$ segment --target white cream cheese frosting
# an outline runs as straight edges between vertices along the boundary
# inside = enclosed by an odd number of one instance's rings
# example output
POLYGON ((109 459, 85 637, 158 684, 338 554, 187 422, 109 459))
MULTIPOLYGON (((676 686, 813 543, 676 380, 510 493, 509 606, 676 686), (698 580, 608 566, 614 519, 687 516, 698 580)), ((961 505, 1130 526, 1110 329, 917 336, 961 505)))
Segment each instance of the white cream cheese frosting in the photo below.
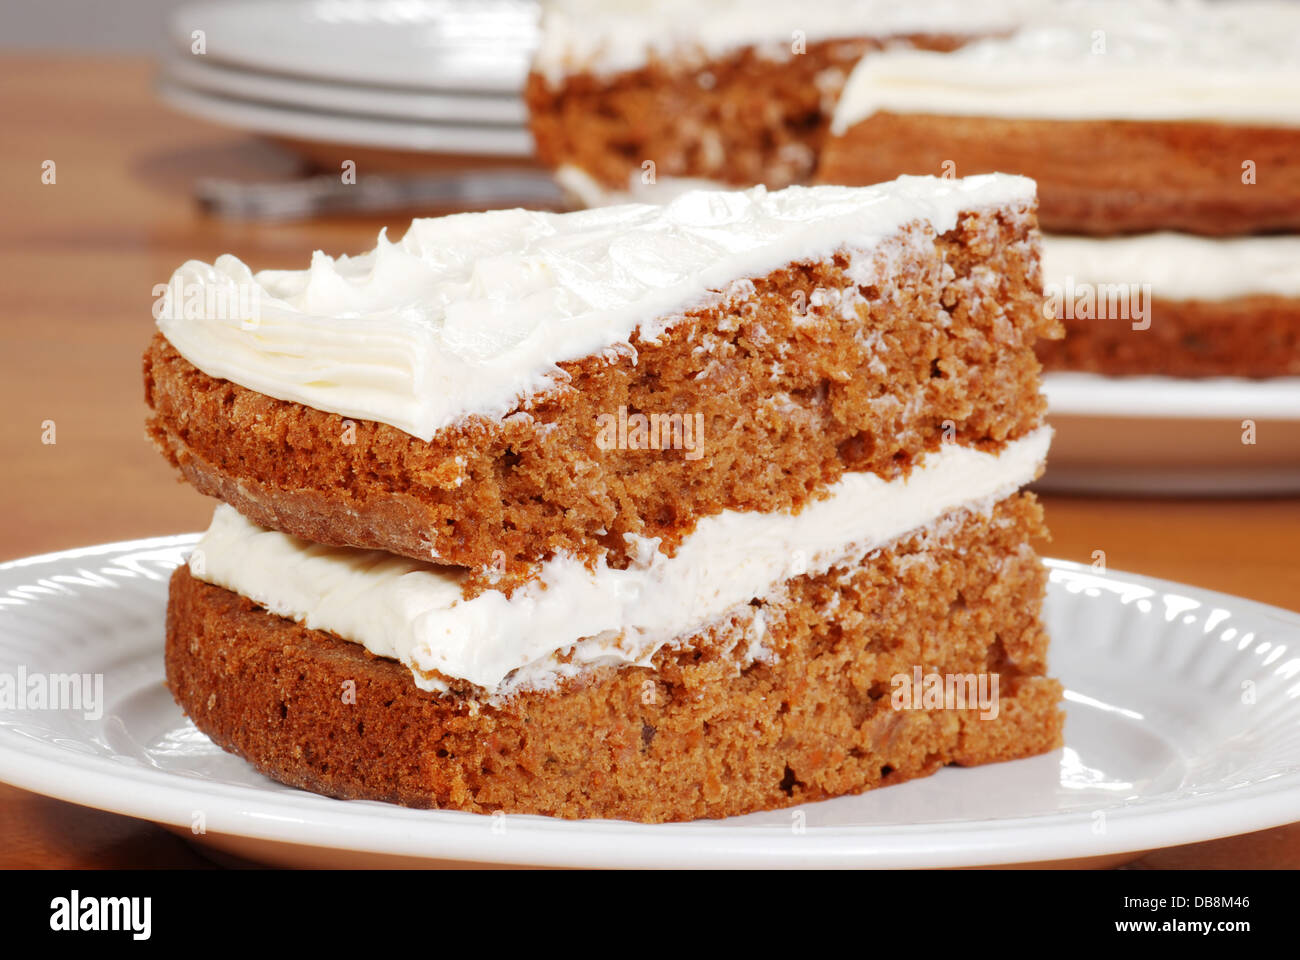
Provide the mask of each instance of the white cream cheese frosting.
POLYGON ((1078 287, 1085 285, 1127 284, 1150 285, 1152 295, 1161 299, 1219 301, 1254 295, 1300 297, 1300 236, 1264 236, 1213 238, 1166 232, 1105 238, 1048 235, 1043 238, 1042 266, 1046 285, 1078 287))
POLYGON ((1187 121, 1300 127, 1300 4, 1271 0, 1209 3, 1201 0, 1090 0, 1042 6, 1021 28, 1007 36, 982 39, 945 54, 898 47, 865 55, 849 77, 833 117, 832 132, 838 134, 875 112, 1076 120, 1093 119, 1187 121))
POLYGON ((801 4, 781 0, 655 0, 551 0, 543 5, 540 42, 532 67, 554 87, 571 73, 606 75, 641 68, 652 57, 702 62, 745 47, 755 47, 761 55, 781 61, 795 55, 795 43, 861 37, 883 38, 915 34, 983 34, 1009 30, 1021 22, 1027 13, 1051 0, 930 0, 910 3, 897 0, 823 0, 801 4))
POLYGON ((689 192, 664 205, 635 204, 561 214, 516 209, 416 220, 399 243, 381 234, 374 252, 335 259, 317 251, 308 270, 253 272, 237 258, 223 255, 213 265, 190 260, 176 272, 157 306, 158 328, 183 357, 204 372, 267 395, 349 417, 385 422, 423 440, 469 416, 502 417, 527 398, 557 386, 565 377, 557 363, 624 349, 634 332, 651 341, 690 308, 724 301, 745 287, 743 279, 762 276, 792 261, 820 259, 840 250, 870 251, 911 222, 927 223, 937 234, 952 229, 960 212, 1033 202, 1034 183, 1026 178, 996 174, 955 180, 914 176, 860 189, 832 186, 689 192))
POLYGON ((211 526, 191 555, 190 568, 195 577, 239 593, 278 615, 361 644, 372 653, 407 664, 421 690, 444 691, 447 685, 432 674, 470 681, 494 696, 525 688, 547 687, 592 665, 645 664, 665 644, 710 625, 754 599, 769 596, 791 577, 818 573, 862 556, 957 509, 984 510, 1038 475, 1050 444, 1050 428, 1043 427, 992 454, 947 442, 916 465, 908 477, 887 481, 870 472, 848 473, 799 513, 730 511, 702 519, 671 558, 657 550, 657 541, 633 538, 637 559, 622 571, 598 563, 594 570, 563 555, 544 563, 539 578, 507 595, 494 590, 464 600, 460 572, 381 552, 323 546, 257 527, 227 505, 218 506, 211 526), (556 660, 556 653, 572 654, 567 663, 556 660))

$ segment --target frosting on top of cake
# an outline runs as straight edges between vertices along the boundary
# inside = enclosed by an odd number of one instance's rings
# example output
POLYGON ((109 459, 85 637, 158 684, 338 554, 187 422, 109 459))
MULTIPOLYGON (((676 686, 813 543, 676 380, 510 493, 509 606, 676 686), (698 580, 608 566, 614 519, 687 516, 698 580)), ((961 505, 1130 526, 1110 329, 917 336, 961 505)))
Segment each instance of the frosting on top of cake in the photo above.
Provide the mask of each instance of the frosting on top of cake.
POLYGON ((1042 265, 1045 282, 1077 290, 1082 284, 1150 284, 1152 295, 1163 299, 1219 301, 1254 295, 1300 297, 1300 236, 1264 236, 1213 238, 1166 232, 1130 236, 1099 238, 1051 235, 1043 238, 1042 265))
POLYGON ((191 260, 178 269, 156 307, 159 328, 180 354, 202 371, 266 395, 349 417, 384 422, 423 439, 472 415, 499 418, 566 378, 558 363, 625 350, 633 333, 652 341, 687 310, 745 294, 745 278, 761 277, 790 262, 822 259, 838 250, 871 250, 910 223, 923 222, 940 234, 953 228, 960 212, 1031 203, 1035 184, 1027 178, 995 174, 955 180, 915 176, 861 189, 830 186, 688 192, 666 205, 635 204, 560 214, 517 209, 416 220, 398 243, 381 233, 376 250, 359 256, 331 258, 318 250, 307 270, 254 272, 232 255, 209 264, 191 260))
POLYGON ((1271 0, 1212 3, 1201 0, 1085 0, 1041 7, 1009 36, 982 39, 945 54, 897 47, 864 55, 850 76, 832 119, 832 131, 838 134, 875 112, 1053 119, 1199 120, 1235 124, 1300 126, 1300 4, 1271 0))
POLYGON ((796 40, 810 42, 856 37, 890 37, 916 34, 975 35, 1009 30, 1021 22, 1027 12, 1052 0, 928 0, 922 3, 899 0, 822 0, 803 4, 782 0, 625 0, 550 0, 543 8, 541 39, 532 67, 554 87, 570 74, 589 73, 604 75, 638 69, 651 58, 682 59, 693 66, 744 47, 755 47, 760 54, 779 61, 795 56, 796 40))
MULTIPOLYGON (((753 615, 750 600, 770 596, 790 577, 821 574, 959 509, 984 510, 1039 475, 1050 442, 1051 428, 1042 427, 992 454, 949 442, 919 460, 907 477, 888 480, 869 472, 846 473, 798 513, 726 511, 702 519, 670 558, 658 550, 658 541, 627 535, 636 555, 626 570, 599 563, 591 570, 581 560, 562 554, 544 564, 537 579, 507 595, 490 590, 466 600, 460 591, 463 572, 381 552, 318 545, 256 526, 228 505, 217 506, 211 527, 191 554, 190 569, 196 577, 248 597, 272 613, 361 644, 375 655, 397 659, 411 668, 416 685, 431 692, 448 689, 442 677, 470 681, 491 695, 547 686, 596 665, 646 664, 662 646, 735 614, 753 615)), ((760 656, 762 636, 751 637, 750 656, 760 656)))

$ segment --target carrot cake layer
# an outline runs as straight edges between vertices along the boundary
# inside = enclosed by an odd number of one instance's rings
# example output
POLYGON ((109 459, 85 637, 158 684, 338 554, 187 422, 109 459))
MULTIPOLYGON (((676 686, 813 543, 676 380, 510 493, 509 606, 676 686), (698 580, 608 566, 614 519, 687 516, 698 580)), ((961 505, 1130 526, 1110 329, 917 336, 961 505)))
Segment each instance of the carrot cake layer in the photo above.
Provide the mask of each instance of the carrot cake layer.
POLYGON ((1267 0, 1241 3, 1093 2, 1045 6, 1009 36, 984 38, 947 53, 894 47, 863 58, 842 90, 818 172, 819 182, 867 183, 904 173, 1016 171, 1038 180, 1042 228, 1063 233, 1105 234, 1167 229, 1213 235, 1300 229, 1300 7, 1267 0))
POLYGON ((891 480, 945 441, 993 452, 1037 429, 1043 414, 1033 342, 1057 329, 1042 309, 1032 181, 998 175, 954 180, 909 177, 875 187, 687 194, 665 207, 637 205, 567 214, 509 211, 416 221, 404 239, 355 258, 315 256, 309 271, 253 273, 235 258, 186 265, 174 276, 144 368, 150 433, 162 451, 200 491, 227 500, 256 523, 317 542, 377 549, 471 569, 467 590, 525 581, 557 553, 626 565, 628 535, 659 540, 668 556, 701 518, 729 510, 779 511, 814 501, 846 472, 866 471, 891 480))
POLYGON ((838 0, 800 5, 767 0, 611 4, 589 0, 566 0, 545 5, 540 44, 527 85, 526 97, 539 159, 560 171, 561 182, 587 204, 601 190, 651 202, 660 185, 681 177, 724 185, 783 187, 808 180, 813 172, 830 117, 846 77, 863 54, 899 43, 946 51, 973 37, 1011 29, 1034 3, 1018 0, 974 4, 955 0, 917 4, 864 0, 838 0))
MULTIPOLYGON (((917 529, 824 566, 810 550, 808 569, 657 647, 628 651, 612 638, 590 638, 572 646, 553 682, 524 684, 509 695, 483 699, 480 688, 434 692, 404 665, 344 638, 349 627, 365 627, 350 603, 366 608, 367 594, 340 587, 331 611, 303 624, 274 614, 264 605, 199 579, 185 566, 173 576, 167 622, 168 687, 202 732, 278 780, 329 795, 462 810, 660 821, 725 816, 827 798, 929 774, 945 764, 977 764, 1028 756, 1060 745, 1060 686, 1045 676, 1046 636, 1038 617, 1046 576, 1028 541, 1041 532, 1039 508, 1024 494, 946 511, 917 529)), ((399 637, 412 606, 382 610, 382 632, 399 637)), ((415 594, 427 590, 419 574, 406 574, 415 594)), ((542 634, 556 626, 542 616, 533 629, 542 634)), ((517 645, 536 643, 525 625, 517 645)), ((203 553, 209 572, 217 551, 203 553)))
POLYGON ((1155 233, 1128 237, 1098 238, 1051 236, 1044 238, 1043 265, 1047 303, 1068 331, 1065 340, 1039 343, 1038 353, 1047 369, 1085 371, 1114 375, 1233 376, 1267 377, 1300 375, 1300 236, 1211 238, 1171 233, 1155 233))

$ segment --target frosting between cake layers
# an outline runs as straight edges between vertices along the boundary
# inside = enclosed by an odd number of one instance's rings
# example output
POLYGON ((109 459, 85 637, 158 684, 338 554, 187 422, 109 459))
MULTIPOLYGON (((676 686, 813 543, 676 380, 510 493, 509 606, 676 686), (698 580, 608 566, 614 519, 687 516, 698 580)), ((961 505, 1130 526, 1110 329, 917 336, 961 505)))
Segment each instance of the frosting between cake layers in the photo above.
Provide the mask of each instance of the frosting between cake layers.
POLYGON ((871 250, 911 222, 927 222, 938 234, 952 229, 960 212, 1033 202, 1034 183, 1026 178, 995 174, 955 180, 913 176, 870 187, 793 187, 779 191, 691 191, 664 205, 635 204, 561 214, 516 209, 416 220, 399 243, 381 234, 374 252, 335 259, 317 251, 308 270, 254 272, 231 255, 210 264, 190 260, 177 271, 157 307, 159 329, 183 357, 204 372, 269 396, 345 416, 387 423, 424 440, 469 416, 502 417, 526 399, 564 382, 559 363, 624 349, 633 333, 653 341, 689 308, 725 301, 735 281, 764 275, 792 261, 821 259, 838 250, 871 250))
POLYGON ((1219 301, 1254 295, 1300 297, 1300 236, 1265 236, 1214 238, 1167 232, 1118 237, 1094 238, 1049 235, 1043 238, 1042 267, 1046 285, 1150 284, 1152 295, 1167 300, 1194 300, 1219 301))
POLYGON ((930 0, 921 4, 894 0, 819 0, 815 3, 798 4, 783 0, 668 0, 550 0, 544 7, 540 42, 532 68, 557 87, 566 75, 584 73, 603 75, 638 69, 652 59, 686 59, 694 65, 748 46, 775 60, 792 57, 796 30, 806 42, 861 37, 878 38, 919 34, 980 34, 1009 30, 1047 0, 930 0))
MULTIPOLYGON (((382 552, 322 546, 258 527, 224 504, 190 558, 191 572, 198 578, 239 593, 280 616, 364 645, 372 653, 406 663, 420 689, 443 692, 447 685, 435 675, 469 681, 494 696, 528 688, 544 688, 596 665, 647 664, 660 647, 716 622, 755 599, 771 596, 792 576, 821 574, 959 509, 986 509, 1038 475, 1047 453, 1051 430, 1045 426, 993 453, 948 443, 923 458, 906 477, 887 481, 872 472, 848 473, 798 513, 729 511, 701 519, 671 558, 657 550, 657 541, 628 536, 637 556, 627 569, 586 565, 564 554, 544 563, 538 578, 509 595, 490 590, 467 600, 461 595, 462 572, 382 552), (565 663, 555 659, 558 651, 572 654, 565 663)), ((762 638, 754 638, 750 654, 757 657, 762 638)))
POLYGON ((898 47, 865 55, 848 79, 832 120, 832 133, 839 134, 874 113, 982 116, 1071 121, 1089 119, 1191 121, 1300 127, 1300 5, 1272 0, 1245 0, 1229 3, 1093 0, 1083 3, 1046 5, 1010 36, 982 39, 945 54, 898 47))

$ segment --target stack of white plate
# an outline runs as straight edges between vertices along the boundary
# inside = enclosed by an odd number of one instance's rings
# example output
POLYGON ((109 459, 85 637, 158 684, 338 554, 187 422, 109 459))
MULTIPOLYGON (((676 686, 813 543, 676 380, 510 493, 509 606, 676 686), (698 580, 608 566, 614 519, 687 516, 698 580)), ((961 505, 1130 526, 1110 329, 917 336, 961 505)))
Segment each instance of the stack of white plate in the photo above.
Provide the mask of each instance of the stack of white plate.
POLYGON ((354 145, 386 150, 528 158, 533 152, 521 93, 539 27, 536 0, 241 0, 185 6, 172 15, 169 26, 170 44, 158 83, 161 96, 176 108, 222 124, 289 140, 354 145))

